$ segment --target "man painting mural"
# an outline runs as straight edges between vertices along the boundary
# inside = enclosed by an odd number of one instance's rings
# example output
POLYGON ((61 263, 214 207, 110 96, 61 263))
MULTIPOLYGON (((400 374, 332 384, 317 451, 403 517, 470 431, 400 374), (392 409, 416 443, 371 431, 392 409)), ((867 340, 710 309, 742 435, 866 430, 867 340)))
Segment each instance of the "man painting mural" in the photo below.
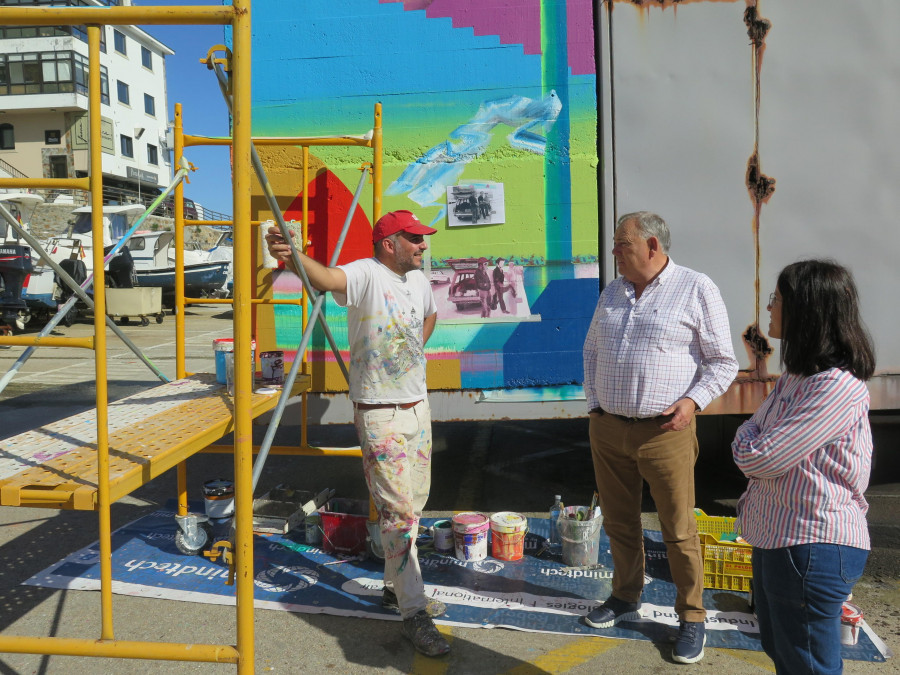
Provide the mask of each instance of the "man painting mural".
POLYGON ((643 481, 647 481, 658 512, 676 594, 675 610, 681 621, 673 651, 673 661, 691 664, 704 658, 706 612, 702 604, 703 564, 694 514, 694 467, 698 454, 695 413, 725 392, 737 373, 726 310, 718 289, 707 276, 675 264, 668 255, 670 236, 664 220, 651 212, 637 212, 622 216, 615 231, 613 252, 620 276, 603 289, 584 345, 584 387, 589 410, 589 433, 598 492, 614 566, 611 596, 584 619, 596 629, 639 618, 644 577, 643 531, 640 517, 643 481))
MULTIPOLYGON (((331 291, 337 304, 346 307, 350 357, 349 395, 354 407, 354 422, 361 446, 366 482, 378 513, 385 559, 383 607, 398 609, 403 619, 402 630, 418 651, 430 657, 449 653, 449 645, 430 618, 445 612, 443 603, 426 599, 416 546, 419 523, 430 489, 432 443, 430 410, 427 397, 425 345, 436 324, 436 306, 429 281, 421 271, 423 252, 429 247, 424 237, 437 231, 422 224, 413 213, 403 210, 384 214, 373 227, 374 257, 330 268, 298 251, 299 257, 312 285, 321 292, 331 291)), ((290 249, 276 226, 265 235, 271 255, 293 267, 290 249)))

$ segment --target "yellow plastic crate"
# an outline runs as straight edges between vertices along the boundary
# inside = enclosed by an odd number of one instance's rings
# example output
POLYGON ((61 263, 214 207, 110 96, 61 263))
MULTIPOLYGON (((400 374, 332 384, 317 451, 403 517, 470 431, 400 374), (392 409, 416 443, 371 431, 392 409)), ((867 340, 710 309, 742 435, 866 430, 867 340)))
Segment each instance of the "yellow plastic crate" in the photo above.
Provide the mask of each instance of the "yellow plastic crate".
POLYGON ((735 532, 735 524, 736 518, 709 516, 699 509, 694 509, 701 545, 701 551, 704 567, 704 587, 708 588, 749 592, 752 576, 752 546, 745 543, 720 540, 721 535, 735 532))

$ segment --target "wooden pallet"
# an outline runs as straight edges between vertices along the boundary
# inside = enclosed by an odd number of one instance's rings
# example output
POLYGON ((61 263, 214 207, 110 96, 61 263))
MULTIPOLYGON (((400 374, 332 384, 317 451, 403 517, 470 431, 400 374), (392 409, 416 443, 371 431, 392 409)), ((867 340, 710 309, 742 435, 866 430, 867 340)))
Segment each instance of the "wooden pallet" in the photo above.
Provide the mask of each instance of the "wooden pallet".
MULTIPOLYGON (((114 502, 233 431, 233 400, 213 375, 201 374, 155 387, 110 404, 108 410, 110 500, 114 502)), ((93 409, 0 441, 0 505, 92 510, 97 509, 97 444, 96 411, 93 409)), ((251 413, 254 418, 274 408, 280 399, 278 394, 252 394, 251 413)), ((303 383, 295 384, 294 393, 309 387, 308 376, 303 383)))

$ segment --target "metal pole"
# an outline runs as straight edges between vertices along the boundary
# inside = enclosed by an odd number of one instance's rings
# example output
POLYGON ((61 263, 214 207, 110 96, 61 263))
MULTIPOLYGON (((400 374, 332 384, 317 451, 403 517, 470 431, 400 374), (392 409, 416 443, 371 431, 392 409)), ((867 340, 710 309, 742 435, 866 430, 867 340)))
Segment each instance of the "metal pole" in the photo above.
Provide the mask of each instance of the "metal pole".
MULTIPOLYGON (((105 322, 106 316, 105 297, 103 292, 96 294, 94 317, 96 404, 97 442, 97 474, 101 593, 101 639, 114 640, 112 608, 112 565, 109 466, 107 362, 105 322)), ((103 240, 101 127, 100 34, 101 28, 97 25, 88 25, 89 61, 89 99, 90 157, 89 174, 91 190, 92 208, 93 267, 100 289, 105 288, 103 240)))
POLYGON ((251 179, 250 172, 252 143, 251 66, 251 0, 234 0, 232 17, 234 97, 232 111, 233 126, 234 302, 233 306, 235 371, 234 412, 234 473, 236 482, 233 557, 236 580, 236 609, 238 661, 238 674, 252 675, 255 665, 253 543, 252 520, 252 490, 247 489, 251 484, 253 450, 251 404, 253 374, 248 367, 251 344, 252 291, 250 274, 253 268, 251 210, 251 179))

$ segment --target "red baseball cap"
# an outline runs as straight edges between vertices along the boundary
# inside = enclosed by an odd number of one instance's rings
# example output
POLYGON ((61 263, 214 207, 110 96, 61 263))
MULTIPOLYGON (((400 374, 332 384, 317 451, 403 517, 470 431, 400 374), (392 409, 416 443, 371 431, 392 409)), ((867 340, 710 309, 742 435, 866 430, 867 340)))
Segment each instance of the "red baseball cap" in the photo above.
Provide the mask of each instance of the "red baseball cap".
POLYGON ((397 210, 383 215, 375 224, 373 231, 373 243, 376 243, 382 239, 401 231, 408 232, 412 234, 429 235, 436 233, 437 230, 422 224, 419 220, 411 211, 405 210, 397 210))

